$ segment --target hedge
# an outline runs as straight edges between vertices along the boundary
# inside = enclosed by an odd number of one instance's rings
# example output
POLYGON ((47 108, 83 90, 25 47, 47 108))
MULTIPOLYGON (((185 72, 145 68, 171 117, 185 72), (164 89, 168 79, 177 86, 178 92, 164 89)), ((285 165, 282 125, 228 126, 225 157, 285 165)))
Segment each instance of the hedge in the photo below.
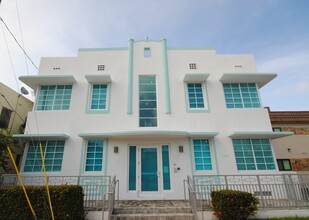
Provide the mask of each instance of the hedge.
POLYGON ((221 220, 242 220, 246 219, 250 215, 254 215, 258 208, 257 207, 259 201, 257 197, 251 193, 233 190, 221 190, 219 191, 211 190, 212 205, 214 209, 214 214, 221 220))
MULTIPOLYGON (((83 197, 82 188, 81 186, 73 185, 61 185, 57 186, 49 186, 50 193, 55 220, 79 220, 84 219, 83 197)), ((22 189, 21 186, 0 186, 0 219, 9 219, 28 220, 33 219, 33 216, 22 189)), ((47 195, 46 188, 42 186, 26 186, 26 190, 34 210, 38 219, 46 220, 51 219, 51 215, 47 195)))

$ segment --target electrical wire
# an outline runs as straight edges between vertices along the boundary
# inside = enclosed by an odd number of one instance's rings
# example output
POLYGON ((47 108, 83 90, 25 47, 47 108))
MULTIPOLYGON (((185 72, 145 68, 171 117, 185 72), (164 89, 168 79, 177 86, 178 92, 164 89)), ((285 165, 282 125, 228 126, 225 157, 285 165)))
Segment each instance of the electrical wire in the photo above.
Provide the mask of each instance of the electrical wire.
POLYGON ((13 33, 11 32, 9 28, 4 21, 0 15, 0 21, 4 24, 6 28, 9 32, 15 41, 26 56, 30 61, 34 67, 38 70, 38 67, 37 67, 29 56, 24 49, 17 40, 13 33))
MULTIPOLYGON (((24 49, 25 47, 23 37, 22 29, 21 27, 21 23, 19 9, 17 0, 15 0, 16 4, 17 14, 18 16, 19 26, 21 37, 21 42, 24 49)), ((24 57, 25 59, 26 69, 29 77, 29 70, 27 60, 26 54, 24 57)))

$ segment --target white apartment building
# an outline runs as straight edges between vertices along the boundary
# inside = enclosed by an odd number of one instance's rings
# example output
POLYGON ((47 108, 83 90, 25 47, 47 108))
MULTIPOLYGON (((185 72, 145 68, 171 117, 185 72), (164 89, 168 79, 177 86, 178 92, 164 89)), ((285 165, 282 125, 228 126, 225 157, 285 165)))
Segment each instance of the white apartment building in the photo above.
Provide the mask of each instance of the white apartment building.
POLYGON ((127 48, 109 48, 79 49, 77 57, 50 57, 41 59, 38 75, 32 76, 23 76, 19 79, 36 91, 36 101, 33 111, 29 113, 25 134, 13 136, 27 143, 21 169, 24 175, 33 175, 42 172, 38 146, 39 141, 43 144, 46 167, 49 175, 65 176, 114 175, 120 180, 120 199, 183 199, 183 180, 188 175, 211 175, 274 174, 279 173, 271 143, 273 139, 292 134, 291 132, 273 132, 267 109, 263 109, 259 89, 276 77, 276 73, 257 73, 255 61, 252 55, 218 55, 214 49, 200 48, 167 48, 167 41, 163 39, 158 41, 148 40, 137 41, 129 40, 127 48))

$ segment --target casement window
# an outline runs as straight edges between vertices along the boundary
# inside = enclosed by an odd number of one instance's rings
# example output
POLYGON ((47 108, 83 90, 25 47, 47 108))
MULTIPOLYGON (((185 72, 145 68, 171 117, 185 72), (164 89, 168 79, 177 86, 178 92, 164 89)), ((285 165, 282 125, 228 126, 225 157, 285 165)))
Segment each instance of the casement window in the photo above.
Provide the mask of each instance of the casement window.
POLYGON ((70 106, 72 89, 72 85, 50 85, 48 86, 41 86, 40 88, 37 105, 37 110, 69 110, 70 106))
POLYGON ((275 170, 276 168, 272 150, 269 139, 233 139, 233 144, 236 161, 238 171, 239 170, 275 170))
POLYGON ((139 79, 139 126, 142 127, 157 127, 157 106, 156 85, 156 80, 155 76, 140 76, 139 79))
POLYGON ((203 87, 203 83, 187 83, 187 87, 188 105, 189 109, 205 109, 205 99, 206 99, 204 94, 205 94, 203 87))
POLYGON ((87 143, 86 160, 85 169, 86 173, 88 171, 102 171, 103 161, 103 140, 89 140, 87 143))
POLYGON ((144 49, 144 57, 151 57, 151 48, 147 47, 145 48, 144 49))
POLYGON ((223 85, 225 97, 226 105, 227 108, 260 108, 261 106, 258 93, 257 87, 255 83, 225 83, 223 85))
POLYGON ((106 110, 107 108, 107 91, 108 85, 106 84, 93 84, 92 87, 91 102, 90 106, 90 110, 106 110))
MULTIPOLYGON (((52 140, 54 141, 43 141, 41 142, 44 159, 45 167, 47 172, 60 172, 62 166, 63 156, 65 141, 56 140, 56 141, 52 140)), ((39 146, 40 142, 36 141, 30 141, 29 144, 27 152, 26 159, 24 167, 24 172, 43 172, 42 161, 40 152, 40 148, 39 146)))
POLYGON ((2 107, 0 118, 0 128, 8 129, 7 128, 9 127, 9 123, 11 118, 12 110, 4 107, 2 107))
POLYGON ((194 155, 195 165, 195 169, 196 171, 207 170, 212 170, 212 163, 210 149, 209 140, 207 139, 194 139, 193 141, 194 155))
POLYGON ((277 159, 277 164, 280 171, 292 171, 292 169, 291 164, 289 159, 277 159))

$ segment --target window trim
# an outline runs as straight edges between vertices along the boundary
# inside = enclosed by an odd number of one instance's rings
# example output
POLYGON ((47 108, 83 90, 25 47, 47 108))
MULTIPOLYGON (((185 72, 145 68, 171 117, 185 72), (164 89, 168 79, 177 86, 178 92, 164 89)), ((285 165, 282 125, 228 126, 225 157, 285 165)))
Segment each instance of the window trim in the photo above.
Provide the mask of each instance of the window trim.
POLYGON ((89 139, 85 140, 84 145, 83 156, 83 160, 82 173, 87 174, 98 174, 98 172, 102 173, 106 173, 105 169, 106 163, 105 165, 107 150, 107 141, 104 139, 100 139, 100 138, 98 139, 89 139), (102 147, 103 149, 102 154, 102 158, 101 171, 86 171, 87 164, 87 160, 88 144, 89 141, 101 141, 103 142, 102 147))
POLYGON ((86 114, 106 114, 110 113, 110 109, 111 93, 111 82, 103 82, 105 83, 97 82, 99 83, 93 82, 89 82, 88 85, 88 93, 86 103, 86 114), (91 109, 92 95, 93 89, 93 85, 104 85, 102 84, 107 85, 106 98, 106 108, 104 109, 91 109))
POLYGON ((10 123, 12 116, 13 110, 8 108, 4 106, 2 106, 0 114, 0 118, 2 124, 3 121, 3 125, 7 125, 4 127, 1 128, 8 129, 10 127, 10 123), (7 119, 6 121, 2 120, 1 119, 2 119, 1 117, 2 115, 5 120, 6 119, 7 119), (4 118, 6 116, 8 116, 8 118, 4 118), (7 113, 8 113, 8 115, 4 115, 7 113), (6 113, 5 112, 6 110, 6 113))
POLYGON ((40 85, 37 90, 37 93, 36 98, 34 111, 44 112, 55 111, 70 111, 71 109, 72 101, 73 91, 74 85, 72 84, 64 84, 66 85, 59 84, 55 84, 53 85, 40 85), (53 109, 54 107, 55 98, 57 89, 55 90, 55 94, 54 95, 52 109, 38 109, 38 104, 42 86, 56 86, 56 88, 59 86, 72 86, 70 95, 70 99, 69 108, 67 109, 53 109))
POLYGON ((191 138, 190 145, 191 145, 190 147, 192 154, 191 159, 192 157, 192 161, 193 171, 197 173, 203 173, 207 172, 208 173, 212 173, 210 174, 217 172, 217 167, 215 159, 216 160, 217 159, 215 156, 213 139, 212 138, 202 137, 197 137, 195 138, 191 138), (194 140, 208 140, 209 150, 210 151, 211 167, 213 169, 209 170, 197 170, 196 167, 195 155, 193 154, 195 153, 194 148, 194 140))
MULTIPOLYGON (((224 98, 225 104, 225 108, 228 109, 258 109, 263 108, 263 106, 259 90, 257 83, 253 82, 222 82, 222 87, 224 98), (243 96, 241 89, 240 84, 255 84, 255 87, 259 102, 260 107, 245 107, 245 104, 243 96), (242 107, 229 107, 227 106, 228 104, 226 100, 226 94, 224 90, 224 85, 226 84, 236 84, 238 85, 239 93, 240 91, 240 96, 242 107)), ((234 105, 235 105, 234 101, 233 104, 234 105)), ((253 103, 251 102, 250 102, 251 104, 253 103)))
POLYGON ((151 47, 144 47, 144 58, 150 58, 151 56, 151 47))
POLYGON ((207 84, 206 86, 207 81, 187 81, 189 82, 184 82, 184 87, 185 99, 186 109, 187 113, 196 113, 205 112, 209 113, 210 111, 210 107, 208 93, 207 84), (204 108, 190 108, 189 97, 188 88, 188 84, 192 84, 191 83, 195 84, 196 83, 200 83, 202 88, 203 98, 204 104, 204 108))

